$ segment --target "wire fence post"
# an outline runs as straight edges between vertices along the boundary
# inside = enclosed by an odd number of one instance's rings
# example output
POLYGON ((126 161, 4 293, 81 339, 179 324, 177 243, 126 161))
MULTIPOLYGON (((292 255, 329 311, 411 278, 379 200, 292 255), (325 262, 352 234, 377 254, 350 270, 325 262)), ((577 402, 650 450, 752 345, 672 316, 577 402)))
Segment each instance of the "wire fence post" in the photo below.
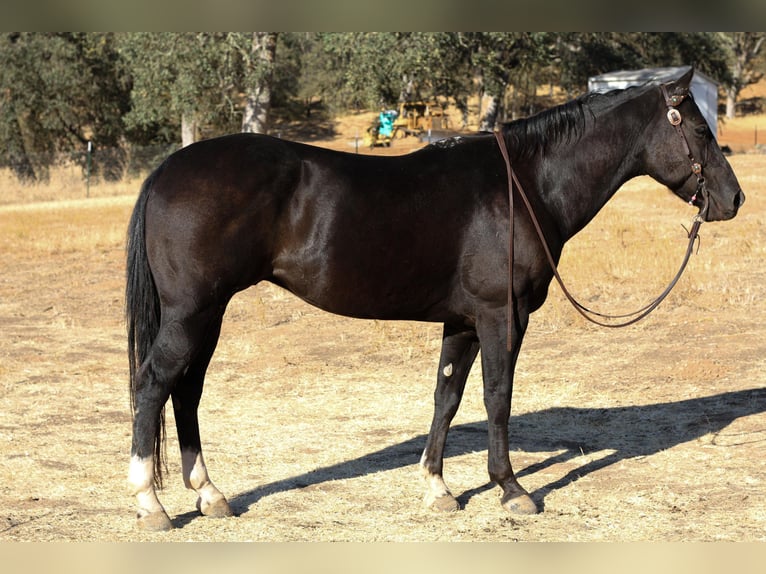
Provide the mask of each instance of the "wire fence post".
POLYGON ((88 141, 87 148, 86 174, 86 198, 89 198, 90 176, 91 168, 92 142, 91 141, 88 141))

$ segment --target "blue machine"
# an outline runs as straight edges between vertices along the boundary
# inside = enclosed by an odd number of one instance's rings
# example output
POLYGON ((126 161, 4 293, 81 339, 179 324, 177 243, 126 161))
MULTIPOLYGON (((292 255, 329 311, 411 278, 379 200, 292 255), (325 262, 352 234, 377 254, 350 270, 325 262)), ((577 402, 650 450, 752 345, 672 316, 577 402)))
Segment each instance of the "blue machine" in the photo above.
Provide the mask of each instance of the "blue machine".
POLYGON ((380 112, 379 119, 379 124, 378 135, 384 137, 392 137, 394 126, 394 122, 399 113, 395 110, 386 110, 380 112))

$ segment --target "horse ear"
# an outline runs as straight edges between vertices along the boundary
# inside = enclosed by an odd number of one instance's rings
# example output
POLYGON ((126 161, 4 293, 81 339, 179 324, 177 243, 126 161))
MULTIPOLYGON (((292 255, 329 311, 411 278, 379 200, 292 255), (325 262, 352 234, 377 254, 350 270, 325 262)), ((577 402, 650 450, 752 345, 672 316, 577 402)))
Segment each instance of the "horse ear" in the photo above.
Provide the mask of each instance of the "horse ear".
POLYGON ((671 84, 671 93, 688 93, 694 73, 694 68, 690 67, 688 71, 684 73, 681 77, 671 84))

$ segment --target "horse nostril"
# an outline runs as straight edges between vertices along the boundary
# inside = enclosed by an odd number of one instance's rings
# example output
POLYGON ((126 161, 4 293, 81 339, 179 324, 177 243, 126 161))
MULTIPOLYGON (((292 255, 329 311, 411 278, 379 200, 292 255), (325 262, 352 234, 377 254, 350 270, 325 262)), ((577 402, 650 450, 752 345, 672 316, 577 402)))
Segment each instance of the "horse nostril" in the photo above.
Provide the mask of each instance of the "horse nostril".
POLYGON ((741 207, 744 203, 745 201, 745 197, 744 193, 740 190, 735 197, 735 204, 737 208, 741 207))

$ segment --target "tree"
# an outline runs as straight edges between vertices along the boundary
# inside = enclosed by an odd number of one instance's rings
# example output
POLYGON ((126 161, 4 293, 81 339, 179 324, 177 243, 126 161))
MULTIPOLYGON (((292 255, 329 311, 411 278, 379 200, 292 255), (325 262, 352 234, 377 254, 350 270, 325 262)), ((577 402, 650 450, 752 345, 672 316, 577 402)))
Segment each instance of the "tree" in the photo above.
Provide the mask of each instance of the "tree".
POLYGON ((231 103, 232 91, 236 84, 232 79, 236 66, 221 34, 207 33, 128 33, 119 35, 119 49, 132 78, 131 102, 133 107, 125 119, 128 129, 145 130, 170 121, 180 133, 182 145, 187 145, 197 140, 202 125, 214 124, 224 124, 232 118, 237 105, 231 103))
POLYGON ((641 59, 633 49, 629 49, 620 39, 624 35, 613 33, 558 33, 551 35, 549 42, 558 76, 555 81, 570 97, 587 89, 587 81, 590 76, 618 69, 629 69, 643 66, 641 59))
POLYGON ((398 100, 402 90, 401 63, 405 49, 400 43, 408 34, 366 32, 328 33, 319 35, 326 59, 324 70, 327 75, 323 88, 323 93, 329 100, 335 109, 346 108, 378 108, 385 105, 392 105, 398 100))
POLYGON ((455 34, 398 32, 394 33, 322 33, 317 36, 316 60, 318 64, 311 75, 312 84, 317 86, 330 108, 336 110, 352 108, 379 108, 383 106, 392 106, 402 101, 434 97, 438 95, 452 95, 452 89, 471 81, 460 73, 465 70, 460 61, 462 48, 455 34))
POLYGON ((730 54, 730 76, 724 86, 726 97, 726 117, 731 119, 735 117, 737 101, 741 92, 746 86, 756 83, 763 77, 763 73, 755 68, 755 64, 766 39, 766 33, 760 32, 733 32, 725 34, 730 54))
POLYGON ((547 35, 540 33, 507 32, 495 33, 467 33, 462 36, 468 48, 470 61, 475 74, 480 78, 480 91, 487 103, 480 113, 480 131, 492 131, 499 120, 504 117, 505 95, 510 85, 527 85, 538 68, 547 64, 550 57, 547 48, 547 35))
POLYGON ((281 33, 278 38, 280 46, 279 66, 275 68, 274 86, 276 91, 273 95, 273 102, 285 108, 291 107, 291 97, 296 98, 300 106, 299 116, 309 118, 314 108, 320 105, 329 109, 327 101, 322 102, 327 78, 326 63, 327 58, 325 54, 320 34, 313 32, 281 33))
MULTIPOLYGON (((129 104, 129 87, 120 73, 120 64, 115 48, 113 34, 75 33, 5 33, 0 36, 0 58, 3 62, 0 72, 0 147, 6 151, 5 160, 19 179, 32 182, 47 179, 49 167, 63 156, 85 164, 85 147, 90 140, 96 148, 118 148, 122 134, 121 117, 127 112, 129 104)), ((114 162, 106 162, 97 166, 107 178, 114 179, 121 177, 119 156, 114 162)))
POLYGON ((180 129, 181 141, 184 146, 196 141, 203 129, 207 136, 236 130, 266 132, 273 93, 273 83, 276 67, 277 33, 256 32, 252 33, 140 33, 126 34, 121 37, 121 52, 125 58, 133 79, 132 102, 133 108, 126 118, 127 127, 134 129, 148 129, 167 120, 180 129))
POLYGON ((252 32, 249 49, 240 47, 239 51, 244 63, 244 75, 243 79, 245 95, 245 100, 242 120, 241 131, 245 132, 266 133, 268 125, 273 83, 277 41, 277 33, 259 32, 252 32))

